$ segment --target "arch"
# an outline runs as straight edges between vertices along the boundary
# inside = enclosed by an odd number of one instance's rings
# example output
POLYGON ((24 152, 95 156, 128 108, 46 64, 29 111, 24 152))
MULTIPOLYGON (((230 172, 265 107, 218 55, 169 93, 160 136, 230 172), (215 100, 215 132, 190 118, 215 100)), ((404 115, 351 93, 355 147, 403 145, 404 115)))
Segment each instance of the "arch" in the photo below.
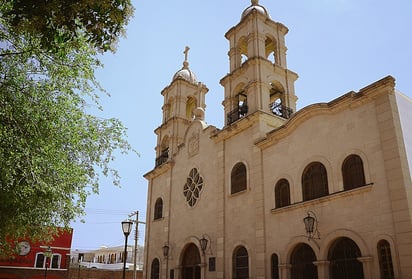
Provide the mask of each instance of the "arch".
POLYGON ((234 194, 243 191, 247 189, 247 171, 245 163, 239 162, 232 168, 231 175, 231 194, 234 194))
POLYGON ((243 246, 238 246, 234 249, 233 253, 232 260, 233 279, 245 279, 249 278, 249 258, 247 249, 243 246))
POLYGON ((37 253, 36 254, 35 259, 35 263, 34 267, 39 268, 44 268, 45 266, 45 257, 44 253, 40 252, 39 252, 37 253))
POLYGON ((163 112, 163 123, 165 123, 167 121, 172 117, 173 117, 174 105, 175 98, 173 97, 169 97, 165 96, 164 100, 165 102, 162 108, 163 112))
POLYGON ((335 240, 332 244, 330 248, 328 253, 329 269, 329 275, 330 279, 364 279, 363 267, 362 263, 357 259, 362 256, 362 255, 360 250, 356 243, 351 239, 347 237, 340 237, 335 240))
POLYGON ((290 205, 290 185, 288 181, 284 178, 281 178, 277 183, 275 187, 275 207, 278 208, 290 205))
POLYGON ((157 151, 160 153, 158 157, 156 159, 155 165, 158 166, 162 165, 163 163, 167 162, 167 161, 169 157, 169 136, 168 135, 164 136, 160 144, 160 150, 157 151))
POLYGON ((304 170, 302 176, 302 191, 303 201, 311 200, 325 196, 329 194, 328 185, 328 181, 327 172, 325 167, 322 163, 318 162, 311 162, 304 170))
POLYGON ((345 229, 338 229, 326 235, 325 234, 322 240, 322 244, 320 248, 319 258, 324 259, 328 257, 328 254, 331 246, 337 238, 346 237, 351 239, 352 240, 356 243, 360 250, 362 255, 369 255, 371 254, 369 249, 367 245, 360 235, 357 233, 351 230, 345 229))
POLYGON ((393 261, 390 243, 385 239, 381 239, 377 244, 377 249, 379 264, 380 278, 383 279, 393 279, 395 278, 394 271, 393 261))
POLYGON ((192 119, 194 118, 194 114, 193 112, 194 110, 197 106, 197 99, 191 96, 187 98, 186 105, 186 118, 188 119, 192 119))
POLYGON ((316 257, 315 253, 312 248, 308 245, 304 243, 299 243, 293 250, 290 257, 291 271, 291 279, 317 279, 318 275, 317 268, 314 263, 316 261, 316 257))
POLYGON ((288 106, 291 105, 287 102, 286 97, 286 95, 284 87, 279 81, 272 81, 268 83, 270 87, 269 94, 270 102, 269 106, 271 111, 273 114, 287 119, 291 117, 293 110, 288 106))
POLYGON ((344 191, 349 190, 363 186, 366 184, 365 179, 364 169, 363 162, 360 156, 355 154, 351 154, 345 158, 342 164, 342 172, 344 191))
POLYGON ((181 262, 181 278, 184 279, 200 279, 201 277, 201 259, 199 250, 197 246, 193 243, 189 243, 184 249, 182 253, 181 262))
POLYGON ((151 264, 151 270, 150 279, 159 279, 160 277, 160 262, 158 258, 154 258, 151 264))
POLYGON ((247 38, 243 36, 240 38, 239 39, 237 44, 237 48, 239 52, 240 65, 247 61, 249 56, 248 51, 248 45, 247 38))
POLYGON ((154 220, 160 219, 163 218, 163 202, 162 198, 158 197, 155 203, 154 210, 154 220))
POLYGON ((276 53, 277 48, 276 46, 277 42, 270 36, 266 36, 265 43, 265 55, 266 59, 270 60, 273 64, 277 64, 278 63, 276 53), (272 54, 273 56, 273 60, 268 57, 272 54))
POLYGON ((279 279, 279 256, 275 253, 274 252, 271 256, 271 278, 274 279, 279 279))
POLYGON ((59 269, 60 269, 61 263, 61 256, 62 258, 61 254, 53 254, 52 257, 50 265, 50 268, 59 269))

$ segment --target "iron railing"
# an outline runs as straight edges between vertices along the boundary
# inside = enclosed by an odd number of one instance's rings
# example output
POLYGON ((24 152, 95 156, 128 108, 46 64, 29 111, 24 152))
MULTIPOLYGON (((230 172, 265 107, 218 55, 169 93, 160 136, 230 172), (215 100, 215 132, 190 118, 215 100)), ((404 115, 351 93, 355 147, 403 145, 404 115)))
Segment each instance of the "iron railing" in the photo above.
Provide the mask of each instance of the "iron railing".
POLYGON ((279 103, 273 102, 275 103, 270 104, 270 109, 272 112, 274 114, 283 118, 288 119, 290 118, 293 113, 293 111, 291 108, 284 106, 280 103, 279 103))

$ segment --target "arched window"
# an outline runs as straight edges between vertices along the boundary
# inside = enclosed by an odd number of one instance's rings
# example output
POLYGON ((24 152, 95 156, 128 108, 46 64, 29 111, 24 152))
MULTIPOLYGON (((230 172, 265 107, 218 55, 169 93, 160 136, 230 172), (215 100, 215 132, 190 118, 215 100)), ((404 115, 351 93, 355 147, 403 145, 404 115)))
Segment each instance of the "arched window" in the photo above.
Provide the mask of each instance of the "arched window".
POLYGON ((42 253, 38 253, 36 254, 35 263, 35 267, 38 268, 44 268, 45 264, 45 255, 42 253))
POLYGON ((156 258, 152 261, 151 270, 151 277, 149 278, 154 279, 159 279, 160 277, 160 261, 156 258))
POLYGON ((242 64, 248 60, 248 43, 246 38, 245 37, 241 37, 238 43, 238 47, 240 54, 240 63, 242 64))
POLYGON ((186 104, 186 117, 189 119, 193 119, 194 115, 193 112, 196 107, 196 99, 192 97, 188 97, 186 104))
POLYGON ((59 254, 53 254, 52 259, 52 260, 50 268, 60 269, 58 268, 60 268, 61 260, 61 255, 59 254))
POLYGON ((342 172, 343 178, 344 190, 348 190, 356 188, 365 185, 365 178, 363 164, 362 159, 357 155, 352 154, 347 157, 344 161, 342 165, 342 172))
POLYGON ((265 52, 266 58, 272 62, 274 64, 277 62, 276 55, 275 56, 276 43, 272 38, 266 37, 265 42, 265 52), (271 55, 273 55, 273 57, 268 57, 271 55))
POLYGON ((247 175, 246 166, 242 163, 237 163, 233 168, 231 174, 231 194, 234 194, 247 189, 247 175))
POLYGON ((313 264, 316 260, 316 256, 314 252, 310 246, 302 243, 295 247, 291 255, 291 279, 317 279, 318 277, 317 267, 313 264))
POLYGON ((274 279, 279 279, 279 262, 278 255, 276 254, 272 254, 271 259, 271 278, 274 279))
POLYGON ((335 240, 335 241, 330 248, 328 255, 328 259, 330 262, 329 268, 330 272, 330 279, 363 279, 364 277, 362 263, 356 259, 362 256, 360 250, 354 241, 346 237, 342 237, 335 240))
POLYGON ((158 198, 155 203, 154 212, 154 220, 161 219, 163 216, 163 200, 160 198, 158 198))
POLYGON ((377 245, 378 255, 379 260, 380 276, 381 279, 394 279, 394 273, 392 259, 390 245, 388 241, 384 240, 380 240, 377 245))
POLYGON ((304 201, 309 200, 315 199, 320 197, 328 195, 328 186, 327 173, 324 165, 319 162, 313 162, 307 166, 304 171, 302 177, 302 185, 303 199, 304 201))
POLYGON ((276 208, 284 207, 285 206, 290 205, 290 188, 289 183, 286 179, 282 179, 278 181, 275 187, 275 202, 276 208))
POLYGON ((245 247, 241 246, 240 246, 235 249, 233 256, 233 279, 245 279, 249 278, 249 272, 248 257, 248 253, 245 247))

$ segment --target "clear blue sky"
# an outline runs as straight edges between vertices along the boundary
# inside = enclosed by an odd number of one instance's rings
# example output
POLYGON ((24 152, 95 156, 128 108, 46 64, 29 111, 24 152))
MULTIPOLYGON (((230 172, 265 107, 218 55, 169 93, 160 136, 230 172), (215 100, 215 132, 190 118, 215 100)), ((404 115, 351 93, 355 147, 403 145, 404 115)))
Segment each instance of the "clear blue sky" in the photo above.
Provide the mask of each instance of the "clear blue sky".
MULTIPOLYGON (((169 85, 175 72, 182 67, 184 46, 190 46, 189 59, 190 67, 200 81, 207 85, 209 92, 206 96, 206 122, 221 129, 224 119, 222 103, 224 92, 218 81, 229 71, 228 50, 229 45, 223 34, 239 22, 242 11, 251 4, 249 0, 176 0, 166 1, 134 1, 135 15, 127 29, 127 37, 121 40, 116 54, 106 54, 101 58, 106 67, 98 71, 97 76, 103 86, 111 93, 111 97, 101 97, 105 117, 115 117, 120 119, 128 129, 128 140, 141 156, 119 156, 114 164, 122 177, 122 188, 117 188, 108 180, 102 180, 100 194, 91 196, 87 201, 85 223, 75 222, 72 249, 95 249, 102 245, 109 246, 125 245, 120 223, 131 212, 139 210, 141 222, 146 220, 147 181, 142 176, 154 167, 156 138, 153 130, 161 124, 163 99, 160 90, 169 85)), ((412 97, 412 0, 286 0, 262 0, 258 2, 268 9, 272 19, 285 25, 290 29, 286 38, 288 68, 297 73, 299 78, 295 85, 299 109, 313 103, 327 102, 352 90, 357 91, 363 87, 388 75, 395 76, 398 90, 412 97)), ((139 225, 139 245, 144 243, 144 225, 139 225)))

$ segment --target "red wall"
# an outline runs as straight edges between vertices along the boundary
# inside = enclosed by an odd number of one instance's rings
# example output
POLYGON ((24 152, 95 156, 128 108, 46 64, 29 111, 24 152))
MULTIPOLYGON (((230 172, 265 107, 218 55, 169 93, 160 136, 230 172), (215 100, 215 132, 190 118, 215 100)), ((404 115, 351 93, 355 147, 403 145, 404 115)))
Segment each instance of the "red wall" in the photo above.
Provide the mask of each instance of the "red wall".
MULTIPOLYGON (((70 254, 72 239, 72 230, 60 230, 60 233, 54 237, 54 241, 47 243, 32 242, 28 239, 24 240, 29 242, 31 247, 30 252, 26 255, 16 255, 8 259, 0 259, 0 268, 5 268, 9 267, 18 268, 34 268, 35 264, 36 254, 40 252, 45 252, 47 246, 50 246, 53 254, 60 254, 61 256, 60 269, 67 269, 69 265, 69 259, 71 258, 66 255, 70 254)), ((47 266, 50 267, 50 259, 47 259, 47 266)), ((0 278, 2 278, 2 271, 0 271, 0 278)))

